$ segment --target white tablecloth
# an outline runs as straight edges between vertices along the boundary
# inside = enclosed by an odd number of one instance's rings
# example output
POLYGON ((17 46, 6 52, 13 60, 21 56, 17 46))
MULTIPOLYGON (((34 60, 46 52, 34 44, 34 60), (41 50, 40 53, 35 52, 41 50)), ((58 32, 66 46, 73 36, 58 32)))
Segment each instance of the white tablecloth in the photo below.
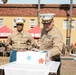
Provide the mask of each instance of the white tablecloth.
POLYGON ((19 64, 15 62, 10 63, 0 66, 0 69, 4 69, 5 75, 48 75, 50 71, 52 73, 57 73, 58 68, 60 64, 60 62, 57 62, 51 61, 47 64, 49 65, 44 66, 40 65, 42 66, 36 65, 30 65, 26 64, 28 65, 24 64, 19 64))

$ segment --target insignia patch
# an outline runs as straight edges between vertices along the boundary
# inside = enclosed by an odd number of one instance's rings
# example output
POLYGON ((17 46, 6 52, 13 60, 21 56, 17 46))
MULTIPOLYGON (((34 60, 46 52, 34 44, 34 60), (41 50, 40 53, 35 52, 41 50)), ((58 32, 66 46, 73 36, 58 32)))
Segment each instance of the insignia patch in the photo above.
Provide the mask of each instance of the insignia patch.
POLYGON ((45 16, 42 17, 45 18, 45 16))
POLYGON ((23 38, 27 38, 27 36, 25 35, 23 35, 23 38))

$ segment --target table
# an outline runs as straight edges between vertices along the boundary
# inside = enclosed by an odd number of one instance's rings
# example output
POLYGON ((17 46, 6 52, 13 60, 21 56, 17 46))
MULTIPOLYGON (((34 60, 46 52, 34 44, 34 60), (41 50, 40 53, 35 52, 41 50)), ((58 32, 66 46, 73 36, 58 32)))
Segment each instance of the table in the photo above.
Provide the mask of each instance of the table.
POLYGON ((42 66, 37 65, 33 65, 23 64, 19 64, 15 62, 10 63, 3 65, 0 66, 0 69, 4 69, 4 71, 5 75, 48 75, 50 73, 56 73, 57 75, 57 71, 60 64, 60 62, 50 61, 46 66, 40 65, 42 66))

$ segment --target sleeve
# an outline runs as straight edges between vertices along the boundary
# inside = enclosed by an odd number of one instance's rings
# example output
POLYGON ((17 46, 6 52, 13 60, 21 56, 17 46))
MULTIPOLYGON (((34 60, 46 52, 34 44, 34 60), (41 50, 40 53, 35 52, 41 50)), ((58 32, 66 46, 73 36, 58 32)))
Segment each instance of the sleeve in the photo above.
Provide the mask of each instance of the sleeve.
POLYGON ((53 47, 50 51, 51 55, 51 57, 56 55, 60 55, 62 51, 63 45, 62 38, 56 37, 54 37, 53 40, 53 47))
POLYGON ((11 36, 8 36, 7 40, 6 41, 6 46, 11 49, 12 49, 12 43, 11 36))

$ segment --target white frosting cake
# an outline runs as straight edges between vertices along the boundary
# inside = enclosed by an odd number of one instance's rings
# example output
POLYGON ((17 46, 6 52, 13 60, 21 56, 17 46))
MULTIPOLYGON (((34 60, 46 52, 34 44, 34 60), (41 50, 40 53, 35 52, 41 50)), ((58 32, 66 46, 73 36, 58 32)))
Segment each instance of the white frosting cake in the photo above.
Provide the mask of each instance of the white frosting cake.
POLYGON ((17 52, 17 54, 16 63, 27 64, 41 65, 46 65, 49 61, 50 60, 49 57, 50 59, 49 52, 47 51, 32 51, 26 50, 28 51, 21 52, 17 52))

